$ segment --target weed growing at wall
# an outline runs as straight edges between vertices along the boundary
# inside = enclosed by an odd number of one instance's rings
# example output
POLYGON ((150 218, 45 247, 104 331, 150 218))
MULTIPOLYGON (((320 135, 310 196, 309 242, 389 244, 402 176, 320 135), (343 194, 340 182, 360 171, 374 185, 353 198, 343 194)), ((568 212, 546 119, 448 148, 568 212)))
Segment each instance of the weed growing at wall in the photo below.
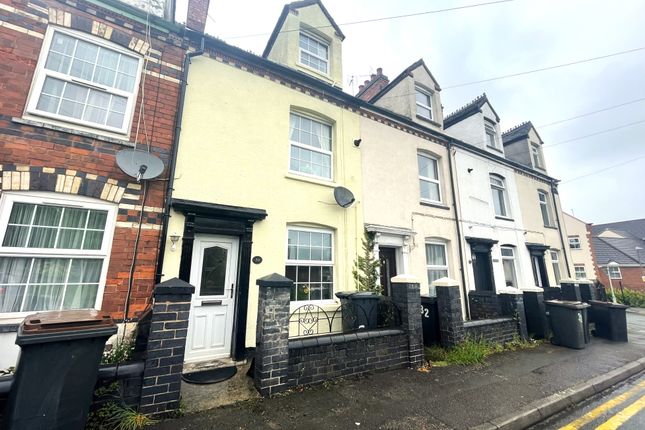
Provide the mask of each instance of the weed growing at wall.
POLYGON ((434 367, 440 367, 455 364, 464 365, 483 364, 486 358, 494 354, 506 351, 514 351, 520 349, 534 348, 542 342, 531 340, 524 341, 517 336, 511 341, 503 344, 495 343, 491 343, 481 339, 467 339, 455 347, 448 349, 436 346, 425 348, 425 357, 434 367))

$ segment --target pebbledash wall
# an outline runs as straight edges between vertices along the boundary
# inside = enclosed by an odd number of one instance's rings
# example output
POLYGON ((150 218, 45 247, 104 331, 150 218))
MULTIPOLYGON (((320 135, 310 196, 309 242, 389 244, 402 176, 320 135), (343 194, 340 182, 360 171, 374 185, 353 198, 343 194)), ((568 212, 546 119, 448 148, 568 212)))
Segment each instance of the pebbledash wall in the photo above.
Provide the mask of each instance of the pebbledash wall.
MULTIPOLYGON (((147 196, 143 205, 143 185, 122 172, 115 163, 115 155, 118 151, 136 146, 157 156, 168 166, 174 137, 177 102, 179 94, 186 40, 179 36, 184 28, 150 15, 148 39, 145 12, 114 1, 29 1, 0 0, 0 53, 3 59, 0 69, 0 171, 1 182, 0 209, 10 211, 8 196, 50 198, 72 206, 77 202, 103 204, 115 217, 108 221, 105 234, 113 239, 108 245, 96 305, 121 321, 123 316, 140 215, 142 220, 130 301, 129 317, 142 310, 149 304, 155 279, 168 168, 156 180, 147 182, 147 196), (52 33, 56 29, 84 41, 123 52, 139 59, 140 69, 130 118, 126 116, 122 134, 76 124, 63 118, 54 119, 28 112, 28 99, 39 73, 43 73, 45 54, 41 48, 47 47, 52 33)), ((0 313, 0 368, 14 365, 18 348, 13 343, 15 327, 28 312, 0 313)), ((7 253, 0 246, 0 260, 7 253)), ((7 226, 1 225, 0 235, 7 226)))

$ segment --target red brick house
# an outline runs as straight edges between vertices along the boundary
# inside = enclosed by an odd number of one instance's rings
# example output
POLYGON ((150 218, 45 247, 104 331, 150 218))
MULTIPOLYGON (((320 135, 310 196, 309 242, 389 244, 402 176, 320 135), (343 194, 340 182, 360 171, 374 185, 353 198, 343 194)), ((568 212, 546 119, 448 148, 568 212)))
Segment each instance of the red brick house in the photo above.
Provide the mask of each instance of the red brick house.
POLYGON ((621 287, 645 292, 645 266, 643 265, 645 257, 645 219, 634 220, 602 224, 592 225, 591 229, 596 273, 599 281, 608 287, 609 283, 608 270, 611 276, 611 280, 616 291, 621 287), (607 265, 614 261, 617 265, 607 265))
MULTIPOLYGON (((17 325, 26 315, 39 311, 95 307, 109 312, 118 321, 131 316, 147 307, 156 278, 159 249, 164 246, 165 204, 176 126, 177 108, 182 85, 182 71, 190 34, 203 33, 208 1, 191 1, 188 23, 195 31, 174 23, 174 0, 148 2, 135 0, 115 1, 0 0, 0 245, 0 350, 18 352, 13 342, 17 325), (154 179, 139 181, 123 172, 116 163, 116 154, 128 148, 148 152, 164 162, 164 171, 154 179)), ((8 360, 0 360, 0 367, 9 366, 16 356, 2 353, 8 360)))

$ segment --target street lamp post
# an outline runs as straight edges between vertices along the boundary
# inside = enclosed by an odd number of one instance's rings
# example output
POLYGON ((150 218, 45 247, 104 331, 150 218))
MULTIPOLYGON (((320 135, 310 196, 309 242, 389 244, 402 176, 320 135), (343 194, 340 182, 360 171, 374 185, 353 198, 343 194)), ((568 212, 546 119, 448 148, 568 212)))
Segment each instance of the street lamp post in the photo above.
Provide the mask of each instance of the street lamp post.
POLYGON ((615 305, 617 301, 615 294, 612 281, 611 268, 619 267, 619 264, 614 261, 610 261, 607 265, 607 271, 609 279, 610 288, 612 296, 612 300, 615 305))
POLYGON ((645 282, 645 276, 643 273, 643 268, 640 256, 640 252, 643 248, 639 246, 636 246, 635 249, 637 253, 637 257, 639 265, 641 276, 641 282, 645 282))

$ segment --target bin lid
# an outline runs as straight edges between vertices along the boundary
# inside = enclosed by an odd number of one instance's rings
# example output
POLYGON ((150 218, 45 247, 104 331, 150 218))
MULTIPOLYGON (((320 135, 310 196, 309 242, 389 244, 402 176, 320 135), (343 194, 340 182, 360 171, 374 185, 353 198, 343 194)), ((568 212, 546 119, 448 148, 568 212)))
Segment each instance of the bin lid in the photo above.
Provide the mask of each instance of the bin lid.
POLYGON ((363 292, 357 292, 352 295, 352 298, 371 299, 378 299, 382 296, 374 292, 369 291, 365 291, 363 292))
POLYGON ((590 307, 590 305, 586 303, 574 301, 556 300, 547 300, 549 301, 544 301, 545 305, 549 305, 563 307, 573 309, 584 309, 590 307))
POLYGON ((55 333, 102 327, 109 327, 114 326, 114 322, 109 314, 95 310, 71 310, 69 311, 52 311, 39 313, 26 317, 22 324, 22 334, 27 335, 47 333, 55 333))
POLYGON ((626 309, 630 307, 628 306, 623 304, 617 303, 615 304, 611 302, 608 302, 596 300, 591 300, 590 299, 589 304, 593 306, 612 308, 619 309, 626 309))
POLYGON ((342 299, 346 298, 356 293, 356 291, 338 291, 340 292, 336 292, 335 295, 337 298, 342 299))

